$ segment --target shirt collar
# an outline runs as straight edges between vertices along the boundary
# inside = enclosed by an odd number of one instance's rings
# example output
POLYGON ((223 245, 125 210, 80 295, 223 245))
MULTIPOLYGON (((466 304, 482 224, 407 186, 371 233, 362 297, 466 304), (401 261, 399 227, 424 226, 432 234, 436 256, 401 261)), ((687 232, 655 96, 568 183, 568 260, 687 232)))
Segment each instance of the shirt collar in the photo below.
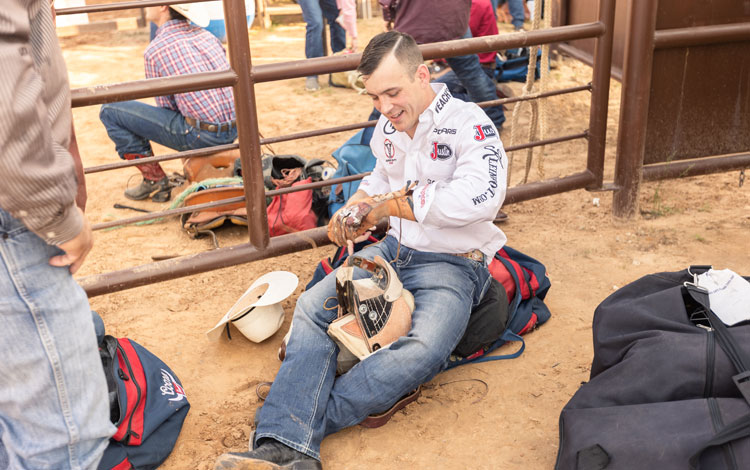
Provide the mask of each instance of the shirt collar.
POLYGON ((435 97, 422 115, 425 116, 431 116, 434 123, 438 124, 443 120, 445 115, 447 115, 446 108, 453 99, 452 95, 445 84, 441 83, 431 83, 430 85, 436 94, 435 97))
POLYGON ((163 24, 158 28, 154 37, 155 38, 164 33, 171 30, 177 30, 186 29, 189 25, 188 21, 176 19, 173 19, 168 21, 163 24))

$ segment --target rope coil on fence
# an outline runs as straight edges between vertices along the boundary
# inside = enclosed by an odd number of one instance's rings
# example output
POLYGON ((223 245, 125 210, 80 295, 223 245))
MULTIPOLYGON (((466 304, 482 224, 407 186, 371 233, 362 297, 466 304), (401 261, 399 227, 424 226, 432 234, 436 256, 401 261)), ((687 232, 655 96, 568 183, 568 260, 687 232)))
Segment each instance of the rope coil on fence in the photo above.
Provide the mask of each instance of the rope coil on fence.
MULTIPOLYGON (((545 44, 541 46, 542 53, 540 78, 538 90, 534 92, 535 74, 539 45, 534 45, 529 48, 529 61, 526 78, 522 96, 524 97, 538 93, 544 93, 547 89, 549 78, 549 44, 545 44)), ((544 140, 547 134, 547 119, 546 98, 540 98, 529 102, 531 113, 531 120, 528 130, 528 142, 544 140)), ((518 125, 524 101, 518 101, 514 107, 512 117, 510 146, 513 147, 517 143, 520 130, 518 125)), ((533 148, 528 148, 526 154, 525 170, 523 183, 527 183, 533 158, 533 148)), ((543 28, 548 30, 551 26, 551 2, 547 1, 544 5, 544 21, 543 28)), ((533 31, 539 30, 542 9, 535 5, 532 26, 533 31)), ((543 164, 544 146, 540 146, 538 152, 538 171, 541 177, 544 178, 544 168, 543 164)), ((508 172, 508 183, 510 184, 514 160, 515 152, 510 152, 510 156, 508 172)))

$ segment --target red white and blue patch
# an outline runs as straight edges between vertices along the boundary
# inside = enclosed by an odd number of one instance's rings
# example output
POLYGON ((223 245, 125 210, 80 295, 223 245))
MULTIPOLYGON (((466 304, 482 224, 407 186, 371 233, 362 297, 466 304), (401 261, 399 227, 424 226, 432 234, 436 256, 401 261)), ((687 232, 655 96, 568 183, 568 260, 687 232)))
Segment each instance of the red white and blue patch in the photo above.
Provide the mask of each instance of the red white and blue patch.
POLYGON ((474 140, 479 141, 484 141, 486 138, 497 137, 496 129, 491 125, 487 124, 488 125, 475 125, 474 128, 475 131, 474 140))
POLYGON ((440 143, 433 141, 431 150, 430 157, 433 161, 438 160, 445 160, 450 159, 453 155, 453 150, 449 145, 444 143, 440 143))

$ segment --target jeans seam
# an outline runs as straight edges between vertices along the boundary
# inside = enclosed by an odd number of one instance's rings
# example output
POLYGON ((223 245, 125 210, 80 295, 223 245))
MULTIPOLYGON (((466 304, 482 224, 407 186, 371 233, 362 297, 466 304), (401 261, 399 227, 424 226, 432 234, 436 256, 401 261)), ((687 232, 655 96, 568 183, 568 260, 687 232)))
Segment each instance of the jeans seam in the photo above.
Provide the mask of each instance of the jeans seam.
MULTIPOLYGON (((304 445, 307 448, 309 448, 314 434, 313 429, 313 422, 317 413, 313 412, 307 424, 308 431, 308 435, 304 445)), ((325 373, 321 374, 319 382, 315 392, 315 398, 313 410, 317 410, 319 402, 321 390, 325 381, 325 373)), ((328 371, 331 365, 331 359, 333 356, 335 351, 335 347, 329 351, 324 369, 324 371, 328 371)))
POLYGON ((38 313, 26 290, 15 274, 14 264, 5 250, 0 247, 0 257, 6 265, 11 282, 29 311, 33 319, 52 371, 64 423, 69 434, 68 455, 68 462, 72 470, 81 468, 76 446, 81 438, 77 428, 73 420, 73 414, 62 371, 62 364, 58 352, 45 321, 38 313))

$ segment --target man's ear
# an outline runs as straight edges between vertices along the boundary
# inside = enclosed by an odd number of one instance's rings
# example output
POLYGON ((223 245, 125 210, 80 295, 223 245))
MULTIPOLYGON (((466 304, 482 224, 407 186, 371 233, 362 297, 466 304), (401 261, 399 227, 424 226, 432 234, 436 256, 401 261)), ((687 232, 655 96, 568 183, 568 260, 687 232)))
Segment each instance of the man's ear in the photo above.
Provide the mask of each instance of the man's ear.
POLYGON ((428 67, 423 63, 418 66, 415 76, 420 83, 424 85, 429 85, 431 77, 428 67))

